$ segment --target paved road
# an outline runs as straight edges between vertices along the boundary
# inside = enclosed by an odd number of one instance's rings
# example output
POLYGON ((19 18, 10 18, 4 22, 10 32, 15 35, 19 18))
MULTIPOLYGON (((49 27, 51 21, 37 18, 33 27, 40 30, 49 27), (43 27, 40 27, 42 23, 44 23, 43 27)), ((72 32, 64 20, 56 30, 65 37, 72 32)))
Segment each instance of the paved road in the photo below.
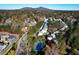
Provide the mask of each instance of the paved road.
POLYGON ((0 55, 4 55, 12 48, 12 44, 14 43, 11 43, 7 46, 9 47, 6 47, 2 52, 1 50, 0 55))
POLYGON ((3 50, 0 52, 0 55, 5 55, 12 47, 13 43, 17 42, 15 40, 14 42, 10 42, 8 46, 3 50))
POLYGON ((26 33, 22 35, 22 36, 19 40, 17 44, 16 56, 17 55, 22 55, 23 53, 23 55, 27 54, 27 50, 26 52, 25 50, 27 46, 26 46, 28 41, 27 40, 27 31, 26 33))
POLYGON ((18 40, 18 36, 17 35, 15 41, 9 42, 9 44, 5 49, 0 52, 0 55, 5 55, 12 47, 13 43, 14 43, 18 40))
MULTIPOLYGON (((16 52, 17 56, 19 54, 21 54, 25 53, 24 48, 26 48, 27 38, 27 31, 24 35, 23 33, 23 36, 19 39, 16 52)), ((18 38, 13 42, 10 42, 10 43, 4 50, 0 52, 0 55, 5 55, 12 47, 13 43, 15 43, 16 42, 18 38)))

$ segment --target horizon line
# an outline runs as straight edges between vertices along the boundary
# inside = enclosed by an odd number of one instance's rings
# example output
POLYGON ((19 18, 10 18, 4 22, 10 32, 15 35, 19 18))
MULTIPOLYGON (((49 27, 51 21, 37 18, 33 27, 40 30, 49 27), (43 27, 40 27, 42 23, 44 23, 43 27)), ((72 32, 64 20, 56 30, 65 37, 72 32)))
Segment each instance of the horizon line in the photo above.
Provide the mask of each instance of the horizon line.
MULTIPOLYGON (((79 11, 79 10, 74 10, 76 9, 71 10, 63 9, 55 9, 44 7, 40 7, 43 8, 50 9, 51 10, 62 11, 79 11)), ((23 8, 41 8, 39 7, 22 7, 20 8, 15 8, 11 9, 13 8, 9 9, 0 9, 1 10, 21 10, 23 8)))
POLYGON ((41 7, 53 10, 72 10, 79 11, 79 7, 78 9, 79 5, 79 4, 0 4, 0 10, 13 10, 25 8, 37 8, 41 7))

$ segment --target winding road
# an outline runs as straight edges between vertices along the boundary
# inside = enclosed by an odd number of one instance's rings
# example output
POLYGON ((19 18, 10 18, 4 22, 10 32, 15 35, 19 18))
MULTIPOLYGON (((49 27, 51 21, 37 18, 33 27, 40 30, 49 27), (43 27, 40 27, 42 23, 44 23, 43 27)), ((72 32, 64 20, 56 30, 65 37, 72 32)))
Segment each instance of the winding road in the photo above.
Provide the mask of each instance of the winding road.
POLYGON ((26 34, 25 32, 19 40, 17 44, 16 56, 17 55, 27 54, 25 51, 25 50, 27 46, 27 41, 28 43, 27 38, 27 31, 26 34))

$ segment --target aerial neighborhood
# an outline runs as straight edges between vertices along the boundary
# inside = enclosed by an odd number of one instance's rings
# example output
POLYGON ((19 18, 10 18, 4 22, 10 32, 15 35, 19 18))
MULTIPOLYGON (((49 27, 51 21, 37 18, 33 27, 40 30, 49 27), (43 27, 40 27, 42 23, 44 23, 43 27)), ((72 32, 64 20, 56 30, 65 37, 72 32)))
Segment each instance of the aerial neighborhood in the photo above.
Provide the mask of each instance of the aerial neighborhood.
POLYGON ((63 10, 65 11, 59 10, 54 10, 42 7, 34 8, 28 7, 26 7, 24 8, 12 10, 0 10, 0 55, 75 55, 79 54, 79 11, 69 11, 63 10))

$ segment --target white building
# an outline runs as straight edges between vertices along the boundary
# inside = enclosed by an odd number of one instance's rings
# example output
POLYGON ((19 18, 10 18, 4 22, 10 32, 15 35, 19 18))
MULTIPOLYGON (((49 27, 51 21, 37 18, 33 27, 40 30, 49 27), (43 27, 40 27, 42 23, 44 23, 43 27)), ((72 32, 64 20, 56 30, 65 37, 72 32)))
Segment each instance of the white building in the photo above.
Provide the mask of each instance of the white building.
POLYGON ((3 44, 0 44, 0 53, 4 48, 5 50, 6 45, 5 44, 1 45, 3 44))
POLYGON ((6 35, 2 35, 1 37, 1 41, 6 41, 6 39, 10 36, 6 35))
POLYGON ((56 38, 56 35, 53 33, 50 35, 54 38, 56 38))
POLYGON ((47 23, 48 19, 45 19, 45 20, 39 31, 37 35, 40 36, 41 36, 45 33, 47 32, 48 28, 48 27, 47 23))

